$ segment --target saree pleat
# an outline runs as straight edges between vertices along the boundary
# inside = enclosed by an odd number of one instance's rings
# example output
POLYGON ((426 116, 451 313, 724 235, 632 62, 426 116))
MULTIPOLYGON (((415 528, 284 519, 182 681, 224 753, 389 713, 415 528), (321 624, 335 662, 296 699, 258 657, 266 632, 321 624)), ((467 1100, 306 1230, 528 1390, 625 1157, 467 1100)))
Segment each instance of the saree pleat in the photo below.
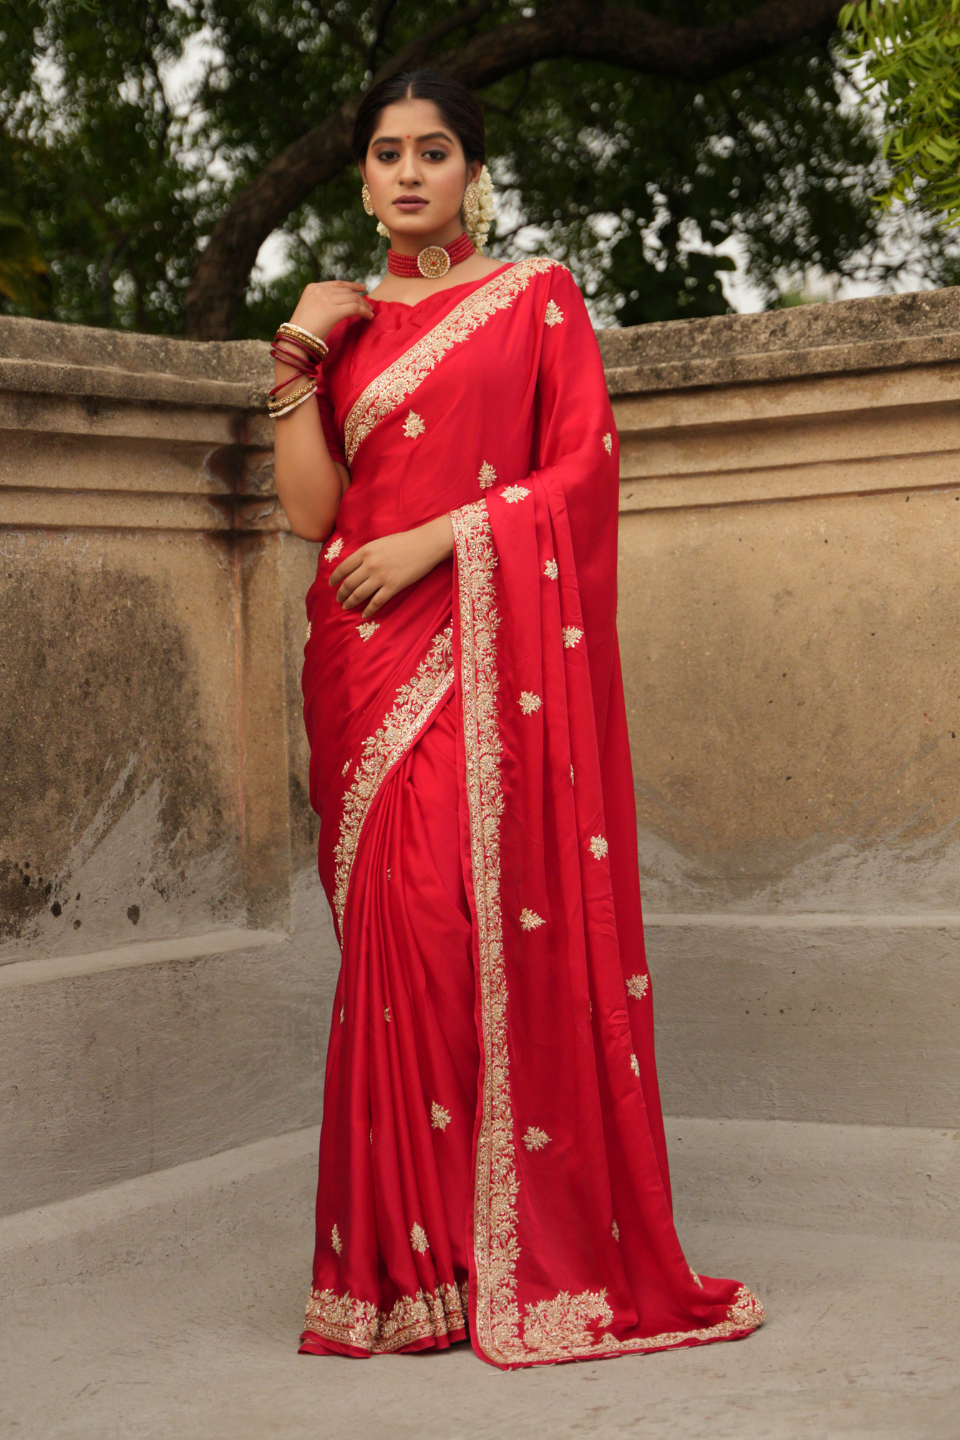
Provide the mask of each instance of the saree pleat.
POLYGON ((654 1050, 651 984, 643 946, 632 776, 615 621, 618 466, 614 425, 596 343, 580 296, 564 268, 537 258, 409 307, 375 305, 375 318, 334 331, 320 404, 325 433, 351 464, 351 481, 308 599, 311 628, 304 668, 305 714, 311 741, 311 799, 321 815, 320 872, 335 914, 343 955, 326 1070, 314 1271, 303 1349, 357 1355, 449 1345, 468 1336, 479 1356, 502 1368, 617 1355, 745 1337, 763 1321, 760 1303, 739 1281, 694 1275, 675 1233, 654 1050), (389 602, 370 625, 338 607, 327 582, 338 557, 376 535, 407 528, 449 512, 456 542, 453 559, 389 602))

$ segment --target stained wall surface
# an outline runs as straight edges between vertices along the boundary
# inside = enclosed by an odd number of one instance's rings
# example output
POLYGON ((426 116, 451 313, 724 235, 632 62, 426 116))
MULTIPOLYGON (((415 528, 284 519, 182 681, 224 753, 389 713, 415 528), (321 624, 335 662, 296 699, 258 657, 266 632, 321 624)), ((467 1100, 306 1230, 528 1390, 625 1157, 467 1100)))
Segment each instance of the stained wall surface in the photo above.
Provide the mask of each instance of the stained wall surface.
MULTIPOLYGON (((956 576, 960 518, 960 292, 950 291, 617 331, 601 336, 622 447, 620 627, 634 758, 641 860, 665 1105, 672 1114, 930 1127, 960 1125, 958 1029, 960 675, 957 660, 956 576)), ((267 348, 253 343, 197 344, 9 319, 0 321, 0 1106, 0 1208, 18 1209, 315 1121, 337 951, 318 885, 299 692, 305 594, 316 550, 290 534, 273 492, 269 433, 262 414, 267 348)))
POLYGON ((946 291, 607 333, 603 343, 622 446, 620 624, 636 780, 642 877, 656 990, 664 1100, 672 1113, 903 1125, 955 1126, 960 1120, 960 786, 960 652, 957 641, 957 584, 960 547, 960 294, 946 291))

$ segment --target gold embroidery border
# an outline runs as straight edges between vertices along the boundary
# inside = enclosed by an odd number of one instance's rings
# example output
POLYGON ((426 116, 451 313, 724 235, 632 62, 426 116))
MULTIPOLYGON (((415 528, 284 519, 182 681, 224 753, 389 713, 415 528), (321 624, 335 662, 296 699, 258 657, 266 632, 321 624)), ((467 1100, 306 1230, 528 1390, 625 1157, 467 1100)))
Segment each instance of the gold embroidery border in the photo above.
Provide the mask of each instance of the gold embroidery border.
POLYGON ((480 500, 451 513, 457 558, 461 660, 460 683, 464 730, 466 786, 470 833, 472 875, 478 926, 478 973, 483 1023, 484 1079, 478 1144, 474 1208, 477 1285, 476 1322, 480 1347, 494 1360, 510 1361, 521 1350, 515 1274, 518 1256, 516 1202, 519 1185, 515 1162, 507 1035, 507 990, 502 938, 499 824, 503 803, 500 774, 501 744, 497 716, 496 633, 499 623, 492 573, 498 562, 485 501, 480 500))
POLYGON ((344 443, 347 460, 350 465, 360 444, 389 414, 415 391, 450 349, 466 340, 494 314, 510 305, 535 275, 553 269, 559 262, 541 257, 531 257, 515 264, 470 293, 430 331, 367 385, 348 413, 344 429, 344 443))
POLYGON ((479 1346, 495 1364, 524 1364, 635 1352, 724 1339, 758 1328, 764 1317, 761 1303, 744 1285, 738 1289, 723 1321, 713 1326, 621 1341, 609 1334, 592 1338, 586 1324, 609 1325, 614 1318, 603 1292, 566 1293, 526 1307, 522 1339, 516 1273, 520 1250, 517 1238, 517 1195, 519 1190, 510 1089, 507 1020, 508 999, 500 903, 500 817, 504 809, 500 765, 502 750, 497 717, 496 632, 500 624, 492 575, 498 561, 485 499, 451 512, 458 574, 462 704, 472 871, 478 927, 478 965, 485 1067, 474 1204, 474 1238, 477 1279, 476 1329, 479 1346))
POLYGON ((393 706, 376 732, 365 739, 352 783, 344 794, 339 834, 335 849, 334 905, 342 938, 349 885, 363 825, 375 798, 389 770, 408 750, 453 683, 451 621, 433 640, 429 651, 410 680, 398 689, 393 706))
POLYGON ((388 1311, 381 1311, 375 1303, 357 1299, 349 1294, 339 1295, 331 1289, 311 1289, 305 1312, 305 1331, 326 1339, 374 1353, 391 1353, 420 1339, 447 1335, 467 1328, 468 1300, 466 1283, 460 1290, 455 1283, 443 1283, 433 1293, 422 1290, 413 1296, 401 1296, 388 1311))

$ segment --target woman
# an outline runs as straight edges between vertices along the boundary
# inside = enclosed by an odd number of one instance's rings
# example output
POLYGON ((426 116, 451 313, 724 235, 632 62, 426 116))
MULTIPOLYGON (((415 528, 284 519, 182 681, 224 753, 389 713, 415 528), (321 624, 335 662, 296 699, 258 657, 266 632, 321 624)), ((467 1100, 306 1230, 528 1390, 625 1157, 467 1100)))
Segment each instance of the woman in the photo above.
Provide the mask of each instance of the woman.
POLYGON ((321 817, 320 873, 336 919, 343 954, 327 1062, 314 1273, 301 1350, 355 1356, 446 1347, 469 1336, 479 1356, 503 1368, 741 1338, 762 1322, 760 1303, 738 1282, 694 1275, 675 1236, 653 1048, 650 984, 643 951, 633 790, 616 634, 617 444, 598 348, 581 296, 566 268, 542 257, 498 265, 480 253, 489 213, 482 113, 468 90, 436 73, 415 71, 375 87, 359 106, 354 140, 366 207, 390 232, 389 274, 369 296, 355 283, 311 284, 276 343, 276 485, 295 533, 325 542, 311 593, 303 680, 313 803, 321 817))

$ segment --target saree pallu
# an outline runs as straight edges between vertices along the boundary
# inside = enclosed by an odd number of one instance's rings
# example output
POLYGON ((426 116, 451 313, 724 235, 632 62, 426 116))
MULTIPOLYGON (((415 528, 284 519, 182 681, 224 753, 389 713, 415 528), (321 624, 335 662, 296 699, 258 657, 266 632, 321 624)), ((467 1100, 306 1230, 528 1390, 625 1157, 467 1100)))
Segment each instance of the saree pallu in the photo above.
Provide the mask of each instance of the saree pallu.
POLYGON ((314 1272, 302 1343, 304 1351, 358 1355, 442 1347, 468 1337, 479 1356, 503 1368, 619 1355, 745 1337, 763 1321, 759 1301, 739 1282, 694 1274, 675 1234, 653 1044, 652 997, 642 938, 634 795, 616 631, 618 444, 596 340, 580 294, 564 267, 536 257, 408 306, 373 302, 374 320, 345 322, 333 333, 319 405, 331 454, 350 466, 351 479, 307 601, 310 626, 304 669, 305 717, 311 744, 311 801, 321 816, 320 870, 343 948, 325 1080, 314 1272), (455 555, 368 620, 339 606, 328 580, 339 559, 373 537, 411 528, 449 512, 455 555))

